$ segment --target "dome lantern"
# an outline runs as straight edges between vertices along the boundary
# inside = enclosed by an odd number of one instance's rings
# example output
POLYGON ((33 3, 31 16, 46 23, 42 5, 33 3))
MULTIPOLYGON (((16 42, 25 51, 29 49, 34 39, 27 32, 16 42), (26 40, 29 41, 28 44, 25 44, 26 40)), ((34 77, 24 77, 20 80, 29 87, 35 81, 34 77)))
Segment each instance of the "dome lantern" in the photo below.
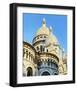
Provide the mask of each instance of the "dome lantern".
POLYGON ((44 17, 42 21, 42 26, 37 30, 36 35, 37 36, 41 34, 44 34, 49 35, 50 34, 50 30, 49 29, 46 25, 46 21, 44 17))
POLYGON ((46 26, 46 21, 44 17, 42 22, 43 26, 46 26))
POLYGON ((54 31, 53 30, 51 25, 49 28, 50 32, 54 31))

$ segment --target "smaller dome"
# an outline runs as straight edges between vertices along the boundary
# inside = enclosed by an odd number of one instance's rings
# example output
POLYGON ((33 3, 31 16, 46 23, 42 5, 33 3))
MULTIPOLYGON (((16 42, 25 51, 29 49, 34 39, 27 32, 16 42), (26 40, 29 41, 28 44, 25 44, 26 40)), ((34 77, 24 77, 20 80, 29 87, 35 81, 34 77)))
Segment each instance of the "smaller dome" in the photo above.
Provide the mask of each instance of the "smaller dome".
POLYGON ((46 40, 46 46, 48 46, 52 44, 59 44, 59 43, 56 37, 53 33, 53 30, 51 26, 50 25, 49 31, 50 29, 50 34, 49 34, 47 39, 46 40))
POLYGON ((44 17, 42 24, 42 27, 37 30, 36 35, 37 36, 41 34, 45 34, 49 35, 50 33, 49 27, 48 29, 46 26, 46 21, 44 17))
POLYGON ((59 43, 56 37, 51 33, 51 36, 50 34, 46 40, 46 46, 50 46, 52 44, 59 44, 59 43))
POLYGON ((50 36, 49 36, 51 43, 58 44, 59 43, 56 37, 55 38, 55 34, 54 36, 52 32, 50 36))

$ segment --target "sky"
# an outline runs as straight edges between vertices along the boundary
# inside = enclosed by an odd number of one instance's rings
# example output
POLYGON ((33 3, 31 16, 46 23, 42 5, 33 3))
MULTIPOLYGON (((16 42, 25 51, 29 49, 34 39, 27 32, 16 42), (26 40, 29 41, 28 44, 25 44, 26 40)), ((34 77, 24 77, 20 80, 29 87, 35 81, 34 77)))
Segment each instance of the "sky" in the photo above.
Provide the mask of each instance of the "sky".
POLYGON ((28 42, 32 44, 32 41, 35 36, 38 29, 42 26, 42 21, 44 17, 46 21, 46 25, 49 29, 50 25, 53 29, 53 34, 55 35, 59 42, 62 48, 64 48, 65 52, 67 52, 67 16, 66 15, 62 15, 48 14, 37 14, 27 13, 23 13, 23 40, 28 42))

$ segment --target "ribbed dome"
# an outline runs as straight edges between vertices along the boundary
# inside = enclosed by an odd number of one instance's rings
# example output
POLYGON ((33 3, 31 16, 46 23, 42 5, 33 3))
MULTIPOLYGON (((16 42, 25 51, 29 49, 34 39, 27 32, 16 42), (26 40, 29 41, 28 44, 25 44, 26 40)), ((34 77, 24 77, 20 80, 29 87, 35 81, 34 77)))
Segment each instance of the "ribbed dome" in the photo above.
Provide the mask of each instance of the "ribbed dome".
POLYGON ((36 36, 44 34, 48 35, 48 38, 46 40, 46 45, 51 44, 51 43, 54 44, 58 44, 58 40, 57 39, 53 33, 52 31, 53 31, 52 27, 50 25, 50 28, 46 27, 46 22, 44 18, 43 20, 42 27, 41 28, 37 30, 36 35, 36 36))
POLYGON ((50 30, 51 32, 48 38, 48 39, 51 43, 58 44, 58 41, 56 37, 53 33, 53 30, 51 26, 50 25, 50 30))
POLYGON ((36 36, 40 35, 41 34, 45 34, 49 35, 49 33, 50 33, 48 28, 47 27, 43 27, 43 26, 39 29, 38 30, 36 34, 36 36))
POLYGON ((49 35, 50 33, 49 27, 48 29, 46 26, 46 22, 44 18, 43 20, 42 27, 37 30, 36 35, 37 36, 41 34, 45 34, 49 35))
POLYGON ((52 32, 51 35, 50 34, 46 40, 46 46, 48 46, 52 44, 59 44, 59 43, 56 37, 55 38, 55 34, 54 36, 52 32))

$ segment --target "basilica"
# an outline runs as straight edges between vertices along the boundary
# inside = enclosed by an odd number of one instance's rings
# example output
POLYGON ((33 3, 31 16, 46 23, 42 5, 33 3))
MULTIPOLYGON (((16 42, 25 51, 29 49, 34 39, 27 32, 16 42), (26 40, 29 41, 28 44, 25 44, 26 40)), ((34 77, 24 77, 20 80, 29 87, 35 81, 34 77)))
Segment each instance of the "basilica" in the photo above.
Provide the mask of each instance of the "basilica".
POLYGON ((51 26, 49 27, 46 26, 46 22, 45 17, 42 21, 42 25, 41 26, 37 31, 33 39, 32 44, 29 43, 25 41, 23 41, 23 74, 24 78, 26 76, 40 76, 55 75, 66 75, 67 73, 67 55, 64 51, 55 35, 53 34, 53 30, 54 30, 51 26))

